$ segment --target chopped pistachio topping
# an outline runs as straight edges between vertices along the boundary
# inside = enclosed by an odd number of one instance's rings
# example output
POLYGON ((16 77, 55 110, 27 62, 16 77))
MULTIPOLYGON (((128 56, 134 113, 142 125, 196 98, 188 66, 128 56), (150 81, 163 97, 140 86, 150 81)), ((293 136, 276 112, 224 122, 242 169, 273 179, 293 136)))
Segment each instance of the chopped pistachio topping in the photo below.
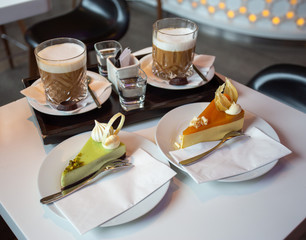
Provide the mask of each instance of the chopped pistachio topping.
POLYGON ((68 165, 65 169, 64 172, 68 172, 80 167, 84 165, 84 162, 80 161, 80 156, 81 158, 82 153, 80 153, 72 160, 70 160, 68 165))

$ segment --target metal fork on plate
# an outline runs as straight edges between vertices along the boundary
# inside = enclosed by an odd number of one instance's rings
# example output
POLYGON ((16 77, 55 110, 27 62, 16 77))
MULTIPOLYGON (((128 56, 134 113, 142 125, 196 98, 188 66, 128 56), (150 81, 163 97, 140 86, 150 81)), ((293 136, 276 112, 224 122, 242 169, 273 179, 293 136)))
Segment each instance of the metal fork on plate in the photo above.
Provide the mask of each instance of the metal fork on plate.
POLYGON ((40 202, 43 204, 48 204, 63 198, 79 190, 84 187, 89 185, 93 183, 96 178, 102 173, 109 173, 113 171, 118 171, 134 165, 130 164, 127 159, 121 160, 123 159, 116 159, 111 161, 110 161, 102 165, 99 170, 98 170, 90 177, 77 185, 61 191, 57 193, 47 196, 41 199, 40 202))

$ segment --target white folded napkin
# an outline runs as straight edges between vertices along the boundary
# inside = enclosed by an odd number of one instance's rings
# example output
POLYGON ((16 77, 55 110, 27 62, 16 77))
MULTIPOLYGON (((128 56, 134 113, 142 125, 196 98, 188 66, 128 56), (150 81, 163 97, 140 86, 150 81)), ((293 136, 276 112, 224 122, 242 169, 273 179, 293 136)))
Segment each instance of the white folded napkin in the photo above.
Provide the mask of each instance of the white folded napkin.
POLYGON ((125 67, 130 66, 131 58, 131 52, 130 48, 125 48, 121 54, 119 58, 120 63, 120 67, 125 67))
MULTIPOLYGON (((291 153, 291 151, 280 143, 271 138, 258 129, 254 127, 245 131, 245 134, 250 137, 244 137, 234 138, 225 143, 223 146, 214 152, 200 160, 190 165, 186 166, 181 165, 192 178, 198 183, 202 183, 232 176, 253 170, 259 167, 267 164, 291 153)), ((186 148, 170 152, 171 156, 179 163, 181 161, 197 155, 210 149, 218 143, 219 141, 200 143, 186 148)))
POLYGON ((166 165, 155 159, 143 150, 139 149, 129 157, 134 166, 128 169, 122 170, 119 172, 113 173, 104 177, 95 183, 78 191, 67 197, 55 202, 55 204, 77 230, 81 234, 82 234, 102 224, 130 208, 148 196, 172 178, 176 173, 166 165))
POLYGON ((215 56, 207 55, 203 55, 204 54, 200 55, 195 55, 193 63, 195 65, 204 72, 206 71, 207 72, 213 64, 215 60, 215 56))
MULTIPOLYGON (((32 99, 42 105, 47 105, 44 88, 41 79, 38 79, 36 83, 20 91, 23 95, 32 99)), ((111 86, 111 83, 104 81, 100 81, 92 77, 92 80, 89 86, 93 91, 98 98, 101 96, 101 95, 107 88, 111 86)), ((82 103, 83 108, 84 107, 93 101, 89 93, 87 97, 82 103)))

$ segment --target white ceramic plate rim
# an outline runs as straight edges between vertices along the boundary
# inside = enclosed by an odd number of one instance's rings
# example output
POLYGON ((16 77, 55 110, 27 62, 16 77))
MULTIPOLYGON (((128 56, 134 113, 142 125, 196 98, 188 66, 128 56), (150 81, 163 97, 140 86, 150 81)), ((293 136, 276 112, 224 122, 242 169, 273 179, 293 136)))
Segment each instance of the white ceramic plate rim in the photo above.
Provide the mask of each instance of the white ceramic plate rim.
MULTIPOLYGON (((64 116, 71 115, 75 115, 87 112, 92 110, 96 108, 97 107, 93 100, 87 105, 83 108, 78 111, 74 112, 70 112, 60 111, 54 109, 47 105, 42 105, 33 99, 29 98, 27 98, 29 103, 32 107, 38 111, 49 115, 64 116)), ((112 91, 112 87, 108 87, 99 98, 100 103, 103 104, 110 96, 112 91)), ((87 75, 98 81, 110 82, 105 78, 97 73, 91 71, 87 71, 87 75)), ((41 80, 39 77, 33 84, 34 86, 38 84, 41 80)), ((89 92, 87 98, 91 98, 89 92)))
MULTIPOLYGON (((197 88, 202 86, 206 84, 208 82, 201 81, 201 83, 197 85, 190 84, 179 86, 171 85, 167 83, 163 80, 159 78, 152 73, 152 67, 147 67, 148 64, 152 65, 152 54, 150 54, 140 59, 140 65, 141 69, 143 69, 147 75, 147 81, 150 85, 161 88, 171 90, 183 90, 197 88)), ((209 71, 206 77, 209 82, 213 77, 214 76, 215 70, 214 66, 212 66, 209 71)))
MULTIPOLYGON (((178 140, 178 136, 188 125, 192 117, 197 116, 203 111, 209 103, 207 102, 201 102, 199 103, 193 103, 181 106, 174 109, 170 111, 162 117, 157 126, 155 138, 158 147, 163 154, 168 158, 169 162, 181 170, 186 171, 179 165, 175 161, 169 153, 169 151, 174 150, 174 142, 178 140)), ((245 110, 245 115, 244 132, 247 128, 256 127, 268 135, 275 140, 279 141, 279 137, 272 127, 263 119, 245 110)), ((217 180, 224 182, 235 182, 244 181, 256 178, 266 173, 272 169, 276 164, 278 160, 277 160, 266 165, 245 173, 217 180)))
MULTIPOLYGON (((84 132, 86 133, 79 134, 67 139, 55 147, 45 158, 40 168, 38 176, 38 189, 41 197, 43 197, 59 191, 60 187, 60 181, 61 173, 70 159, 74 157, 89 138, 91 132, 84 132)), ((112 219, 100 226, 105 227, 114 226, 129 222, 142 216, 154 208, 162 199, 168 190, 170 184, 170 180, 146 198, 133 207, 112 219)), ((160 152, 155 144, 143 137, 134 133, 124 132, 126 131, 120 131, 119 135, 121 140, 126 144, 128 156, 138 149, 141 148, 159 161, 169 166, 169 162, 165 158, 160 152)), ((63 218, 64 217, 59 211, 53 203, 46 206, 54 213, 63 218)))

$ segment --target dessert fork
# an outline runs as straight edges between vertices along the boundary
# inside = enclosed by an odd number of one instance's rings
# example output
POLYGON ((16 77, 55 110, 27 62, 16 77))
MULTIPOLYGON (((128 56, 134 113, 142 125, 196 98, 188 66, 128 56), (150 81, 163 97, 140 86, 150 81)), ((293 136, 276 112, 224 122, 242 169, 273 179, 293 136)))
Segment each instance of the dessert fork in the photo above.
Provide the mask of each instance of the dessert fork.
POLYGON ((118 171, 133 166, 133 164, 129 163, 127 159, 123 160, 119 159, 115 159, 102 165, 100 169, 98 170, 90 177, 77 185, 61 191, 57 193, 53 194, 52 194, 41 199, 40 202, 43 204, 47 204, 52 203, 69 195, 79 190, 84 187, 89 185, 95 182, 94 180, 102 173, 109 173, 114 171, 118 171))
POLYGON ((235 137, 242 136, 246 135, 241 131, 233 131, 228 133, 227 133, 216 146, 205 152, 191 158, 187 159, 184 160, 179 162, 181 165, 189 165, 193 163, 194 163, 202 158, 207 155, 211 153, 217 149, 221 146, 227 141, 235 137))

